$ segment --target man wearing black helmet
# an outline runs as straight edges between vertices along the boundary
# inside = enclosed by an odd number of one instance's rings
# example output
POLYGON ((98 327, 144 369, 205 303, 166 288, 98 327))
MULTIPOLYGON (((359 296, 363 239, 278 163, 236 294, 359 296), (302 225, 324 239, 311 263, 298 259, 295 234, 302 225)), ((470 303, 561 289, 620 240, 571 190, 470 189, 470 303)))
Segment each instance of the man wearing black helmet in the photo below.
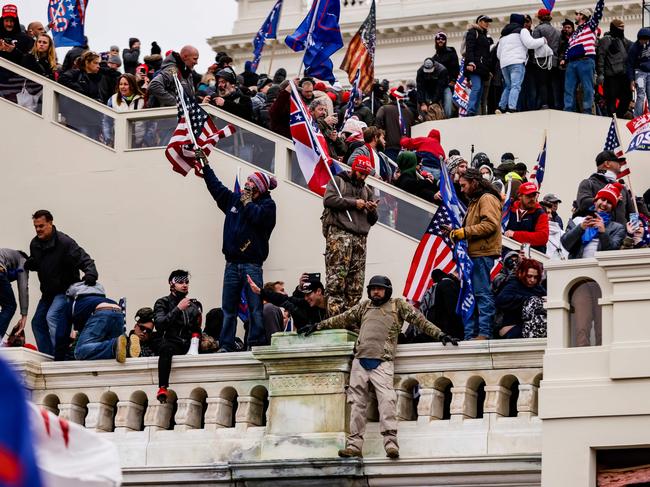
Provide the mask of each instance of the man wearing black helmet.
POLYGON ((203 100, 226 111, 249 121, 252 121, 253 113, 252 102, 250 96, 244 94, 237 85, 237 78, 232 68, 228 67, 218 71, 215 75, 217 79, 217 94, 211 98, 207 97, 203 100))
POLYGON ((457 339, 445 334, 402 298, 392 298, 392 284, 389 278, 384 276, 373 276, 367 286, 368 298, 343 313, 316 324, 302 328, 298 332, 307 336, 318 330, 337 328, 349 328, 359 333, 355 349, 355 355, 352 363, 348 392, 351 405, 350 420, 350 432, 346 440, 346 448, 339 450, 339 457, 361 457, 365 429, 369 388, 369 384, 373 385, 376 393, 380 419, 380 430, 384 440, 384 447, 388 458, 399 458, 399 452, 397 438, 396 399, 393 383, 394 367, 393 362, 395 355, 398 336, 405 320, 420 330, 443 343, 459 344, 457 339))

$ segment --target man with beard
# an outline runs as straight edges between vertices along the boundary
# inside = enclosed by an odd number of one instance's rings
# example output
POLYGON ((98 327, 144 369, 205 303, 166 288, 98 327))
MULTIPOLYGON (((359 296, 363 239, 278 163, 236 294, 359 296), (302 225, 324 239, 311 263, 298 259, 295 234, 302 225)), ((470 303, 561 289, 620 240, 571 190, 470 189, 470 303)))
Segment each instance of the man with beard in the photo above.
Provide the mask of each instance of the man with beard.
POLYGON ((454 47, 447 46, 447 35, 443 32, 438 32, 435 37, 435 54, 432 59, 441 64, 447 69, 449 81, 448 85, 445 89, 443 95, 443 107, 446 117, 450 118, 452 114, 452 95, 457 78, 459 74, 459 62, 457 53, 454 47))
POLYGON ((34 44, 34 40, 26 34, 22 33, 18 16, 17 7, 11 4, 7 4, 2 7, 2 15, 0 19, 0 58, 4 58, 17 64, 21 63, 23 56, 30 52, 34 44))
POLYGON ((367 157, 370 161, 372 166, 376 173, 380 175, 382 179, 387 180, 391 174, 390 165, 384 158, 383 152, 385 148, 385 136, 384 131, 373 126, 363 129, 364 145, 357 148, 351 153, 346 163, 351 166, 356 157, 360 155, 367 157))
POLYGON ((394 388, 394 360, 398 337, 405 320, 444 345, 451 343, 457 347, 458 340, 444 333, 402 298, 392 298, 392 283, 387 276, 373 276, 367 286, 368 298, 345 312, 317 324, 303 328, 298 332, 307 336, 318 330, 348 328, 359 332, 359 336, 355 348, 355 353, 350 372, 350 382, 348 390, 348 400, 351 405, 350 416, 350 432, 346 439, 346 447, 338 452, 340 457, 362 457, 362 450, 367 419, 367 408, 369 397, 369 385, 373 384, 377 398, 381 431, 386 456, 392 459, 399 458, 399 450, 397 438, 396 395, 394 388))
POLYGON ((158 371, 159 379, 159 390, 156 398, 162 403, 167 402, 170 373, 173 355, 187 354, 193 336, 201 336, 202 310, 201 303, 188 297, 189 289, 189 275, 187 271, 178 269, 171 272, 168 281, 170 289, 170 294, 157 300, 154 306, 154 313, 153 320, 156 330, 160 334, 158 371))
POLYGON ((326 102, 323 98, 313 99, 313 100, 308 106, 313 119, 317 122, 319 129, 325 138, 329 155, 334 159, 341 160, 345 154, 347 149, 343 140, 339 135, 336 129, 336 125, 338 122, 338 118, 335 114, 328 115, 326 102))
POLYGON ((326 239, 325 261, 326 269, 326 293, 328 297, 328 310, 331 316, 353 307, 361 299, 365 274, 367 236, 371 226, 378 221, 377 209, 378 201, 374 201, 372 189, 365 185, 365 179, 375 171, 368 157, 358 155, 352 163, 351 170, 336 175, 327 185, 323 201, 324 209, 321 219, 323 224, 323 232, 326 239))
POLYGON ((206 97, 203 102, 208 102, 222 109, 227 112, 240 117, 248 121, 252 121, 253 117, 252 101, 250 97, 242 93, 238 86, 236 77, 231 68, 224 68, 216 73, 217 80, 217 95, 212 97, 206 97))

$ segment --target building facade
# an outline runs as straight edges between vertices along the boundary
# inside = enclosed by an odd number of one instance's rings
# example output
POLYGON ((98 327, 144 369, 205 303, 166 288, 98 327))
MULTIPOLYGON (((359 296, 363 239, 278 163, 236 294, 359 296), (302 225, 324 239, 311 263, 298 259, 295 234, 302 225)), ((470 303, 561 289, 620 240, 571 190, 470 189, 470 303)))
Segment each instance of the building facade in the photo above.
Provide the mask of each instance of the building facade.
MULTIPOLYGON (((448 35, 448 44, 455 47, 459 52, 464 34, 479 14, 486 14, 494 19, 489 34, 497 40, 511 13, 529 14, 534 17, 538 9, 544 5, 538 1, 494 0, 487 2, 473 0, 376 0, 377 16, 377 42, 375 72, 377 78, 385 78, 393 82, 414 79, 416 71, 425 58, 434 55, 434 35, 442 30, 448 35)), ((243 70, 244 61, 252 59, 252 41, 276 0, 239 0, 238 18, 234 25, 232 35, 209 37, 208 42, 215 52, 224 51, 233 57, 237 70, 243 70)), ((311 5, 311 0, 284 0, 280 21, 278 39, 267 45, 258 72, 263 73, 283 66, 291 77, 297 75, 302 59, 301 55, 290 50, 284 43, 284 38, 295 29, 306 15, 311 5)), ((607 0, 601 27, 603 33, 608 30, 610 21, 616 17, 625 21, 627 37, 633 40, 642 24, 642 3, 635 0, 607 0)), ((341 0, 341 25, 345 46, 333 56, 334 65, 337 69, 342 60, 347 44, 367 15, 370 2, 366 0, 341 0)), ((595 0, 558 0, 553 13, 553 24, 560 29, 562 21, 566 18, 574 20, 574 11, 579 8, 593 8, 595 0)), ((334 73, 342 83, 346 83, 346 74, 338 69, 334 73)))

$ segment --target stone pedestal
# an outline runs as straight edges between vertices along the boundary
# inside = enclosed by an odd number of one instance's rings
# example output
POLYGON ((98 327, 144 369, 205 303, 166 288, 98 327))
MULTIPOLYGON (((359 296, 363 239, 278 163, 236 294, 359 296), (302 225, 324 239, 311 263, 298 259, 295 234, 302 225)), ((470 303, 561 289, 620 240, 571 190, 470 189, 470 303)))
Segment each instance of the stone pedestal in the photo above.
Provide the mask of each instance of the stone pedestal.
POLYGON ((274 334, 271 346, 255 348, 253 352, 255 358, 263 362, 269 375, 269 419, 262 444, 261 459, 266 460, 275 459, 322 458, 335 457, 338 449, 344 446, 348 420, 347 414, 345 388, 348 382, 352 353, 357 334, 344 330, 324 330, 306 338, 292 333, 274 334))

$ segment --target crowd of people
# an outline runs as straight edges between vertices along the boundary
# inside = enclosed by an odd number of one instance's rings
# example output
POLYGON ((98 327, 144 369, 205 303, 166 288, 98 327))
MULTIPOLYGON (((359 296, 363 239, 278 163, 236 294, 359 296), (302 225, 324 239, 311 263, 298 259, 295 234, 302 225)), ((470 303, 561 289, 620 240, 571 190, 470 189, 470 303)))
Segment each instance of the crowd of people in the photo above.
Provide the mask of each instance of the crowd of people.
MULTIPOLYGON (((240 194, 227 188, 207 162, 203 168, 205 186, 225 218, 222 250, 226 261, 220 307, 204 312, 203 305, 191 296, 189 271, 172 270, 167 281, 169 293, 135 313, 133 329, 126 334, 127 317, 124 300, 107 297, 93 259, 76 241, 55 227, 51 211, 39 210, 31 216, 36 234, 27 251, 0 248, 0 334, 4 337, 18 308, 11 282, 18 282, 20 317, 5 344, 22 345, 29 307, 28 272, 37 272, 42 293, 31 322, 37 349, 59 360, 86 360, 148 356, 159 356, 159 401, 166 402, 173 355, 235 352, 269 344, 274 332, 293 331, 306 335, 325 328, 349 328, 359 333, 351 379, 351 434, 340 456, 360 456, 369 382, 374 385, 380 404, 381 428, 388 457, 398 457, 392 366, 396 344, 436 340, 456 346, 459 341, 546 336, 546 278, 542 262, 531 257, 530 248, 555 259, 591 258, 596 252, 650 246, 650 191, 636 199, 619 176, 625 158, 605 150, 595 156, 595 171, 580 182, 566 226, 558 213, 560 198, 550 192, 542 197, 527 165, 506 151, 496 165, 482 151, 466 159, 455 149, 444 151, 439 130, 432 129, 426 137, 410 137, 412 124, 458 115, 452 100, 453 87, 462 68, 472 86, 466 115, 552 108, 629 117, 637 113, 650 79, 650 29, 641 29, 634 44, 624 37, 624 22, 614 19, 601 40, 597 32, 604 1, 598 0, 595 8, 576 11, 576 23, 565 19, 561 33, 551 25, 551 12, 541 8, 536 27, 529 16, 513 14, 496 45, 488 35, 490 16, 480 15, 465 35, 461 62, 442 31, 435 36, 435 54, 423 62, 414 80, 392 87, 388 80, 377 81, 368 95, 356 100, 347 119, 348 91, 312 78, 295 79, 300 95, 327 142, 329 155, 345 165, 327 186, 323 200, 322 229, 325 242, 325 280, 317 273, 304 273, 290 294, 282 281, 263 282, 263 269, 278 211, 271 195, 278 181, 260 170, 249 175, 240 194), (471 280, 476 306, 471 319, 463 319, 456 309, 461 291, 461 274, 434 269, 430 286, 419 303, 393 297, 393 284, 388 276, 372 276, 364 294, 367 242, 379 218, 377 194, 365 183, 371 174, 427 201, 442 205, 439 182, 445 170, 467 212, 461 228, 442 227, 443 236, 450 245, 465 239, 472 266, 471 280), (521 251, 510 251, 502 245, 504 235, 521 245, 521 251), (244 323, 244 336, 238 337, 238 315, 244 323), (636 90, 636 106, 631 107, 632 90, 636 90)), ((176 105, 175 75, 188 95, 290 138, 290 83, 284 68, 269 76, 245 70, 238 75, 227 53, 221 53, 203 76, 195 72, 199 51, 190 45, 164 55, 155 41, 142 61, 140 40, 132 38, 120 57, 118 46, 97 54, 84 45, 71 49, 59 66, 52 41, 40 23, 32 22, 22 32, 15 5, 2 8, 0 55, 120 111, 176 105)), ((107 121, 78 109, 67 122, 80 124, 90 137, 112 137, 107 121)), ((578 345, 588 345, 592 325, 599 338, 599 319, 595 313, 576 321, 578 345)), ((585 309, 596 309, 598 290, 586 285, 576 297, 585 309)), ((145 124, 135 127, 134 138, 144 144, 149 134, 145 124)))

